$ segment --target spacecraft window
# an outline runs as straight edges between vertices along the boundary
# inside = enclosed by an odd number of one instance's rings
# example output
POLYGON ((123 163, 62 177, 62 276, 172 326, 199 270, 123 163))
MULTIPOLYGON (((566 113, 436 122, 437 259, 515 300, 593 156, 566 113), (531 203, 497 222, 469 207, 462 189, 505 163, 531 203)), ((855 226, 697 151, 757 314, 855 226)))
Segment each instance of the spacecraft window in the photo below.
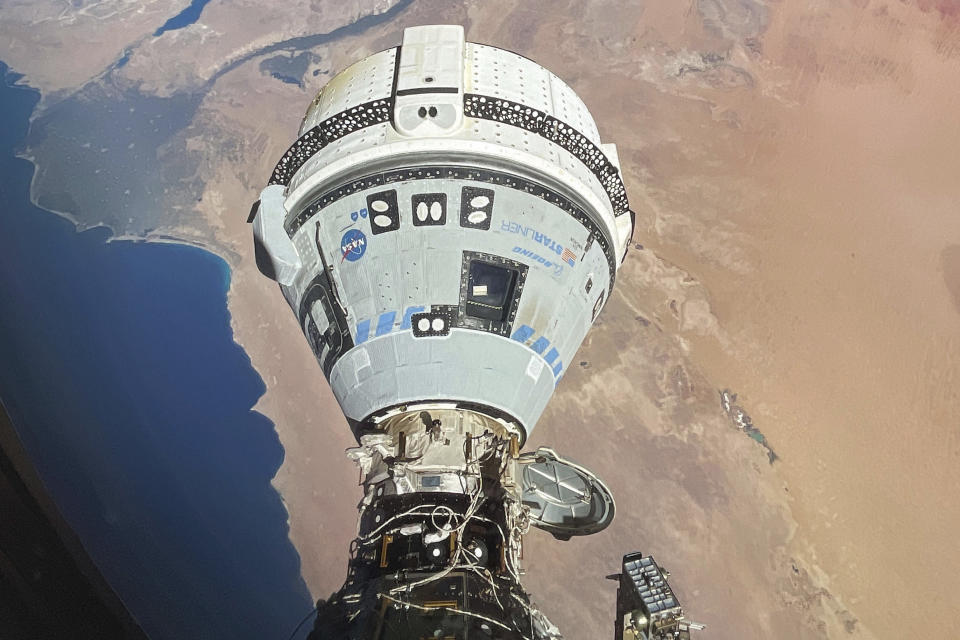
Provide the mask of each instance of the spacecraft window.
POLYGON ((470 262, 467 290, 466 312, 469 316, 502 322, 506 320, 509 312, 509 304, 512 300, 518 275, 517 270, 480 261, 475 260, 470 262))

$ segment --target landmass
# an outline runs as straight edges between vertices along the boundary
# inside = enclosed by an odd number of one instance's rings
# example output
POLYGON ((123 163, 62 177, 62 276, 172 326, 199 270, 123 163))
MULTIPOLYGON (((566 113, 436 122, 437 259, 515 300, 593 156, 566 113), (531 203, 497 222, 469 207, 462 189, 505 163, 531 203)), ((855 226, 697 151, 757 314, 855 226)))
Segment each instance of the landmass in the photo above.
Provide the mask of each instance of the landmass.
POLYGON ((586 99, 606 140, 616 141, 642 247, 630 251, 611 300, 560 384, 528 447, 549 444, 600 474, 616 496, 618 516, 608 532, 558 545, 531 533, 524 551, 525 584, 569 638, 592 638, 610 631, 616 586, 604 580, 627 550, 650 552, 675 575, 672 583, 694 619, 705 622, 712 638, 951 637, 957 630, 952 598, 960 589, 959 505, 953 495, 960 482, 960 302, 960 187, 955 179, 960 105, 960 21, 948 2, 767 3, 751 0, 701 0, 681 4, 415 1, 293 2, 273 7, 212 1, 193 25, 152 36, 185 2, 63 4, 45 1, 6 5, 0 31, 0 58, 44 92, 25 153, 37 164, 33 198, 85 227, 107 224, 117 237, 195 243, 223 256, 233 269, 229 302, 234 334, 268 387, 257 408, 274 422, 287 456, 274 482, 289 510, 291 540, 301 554, 303 577, 315 597, 325 597, 343 582, 358 496, 354 469, 342 453, 353 439, 281 293, 255 270, 247 213, 275 163, 293 139, 309 100, 331 75, 365 55, 400 43, 403 27, 427 23, 464 23, 469 39, 517 51, 556 72, 586 99), (763 427, 763 441, 743 437, 716 394, 736 388, 737 407, 763 427))

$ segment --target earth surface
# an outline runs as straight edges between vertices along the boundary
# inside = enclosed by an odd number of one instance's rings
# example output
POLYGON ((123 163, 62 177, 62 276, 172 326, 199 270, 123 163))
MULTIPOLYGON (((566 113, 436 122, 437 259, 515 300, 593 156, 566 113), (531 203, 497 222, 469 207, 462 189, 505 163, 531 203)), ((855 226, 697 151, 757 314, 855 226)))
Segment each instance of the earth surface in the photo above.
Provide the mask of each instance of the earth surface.
POLYGON ((12 0, 0 6, 0 58, 42 94, 22 153, 34 162, 33 200, 85 228, 107 225, 114 238, 191 244, 221 255, 233 270, 228 303, 233 333, 267 386, 255 409, 272 420, 286 456, 272 481, 289 512, 289 534, 312 598, 326 597, 343 582, 359 493, 355 470, 342 453, 353 439, 281 293, 255 268, 247 214, 319 87, 353 61, 399 43, 407 25, 463 23, 468 39, 517 51, 557 73, 584 98, 606 140, 617 144, 638 227, 614 295, 581 348, 528 445, 549 445, 598 473, 617 497, 617 518, 604 533, 562 543, 534 530, 525 545, 526 588, 569 639, 611 637, 616 586, 603 577, 617 570, 622 553, 641 549, 666 566, 690 618, 706 624, 709 639, 960 637, 960 545, 955 544, 960 517, 960 237, 960 6, 952 0, 593 2, 380 0, 197 3, 188 23, 159 29, 188 6, 173 0, 74 2, 12 0))

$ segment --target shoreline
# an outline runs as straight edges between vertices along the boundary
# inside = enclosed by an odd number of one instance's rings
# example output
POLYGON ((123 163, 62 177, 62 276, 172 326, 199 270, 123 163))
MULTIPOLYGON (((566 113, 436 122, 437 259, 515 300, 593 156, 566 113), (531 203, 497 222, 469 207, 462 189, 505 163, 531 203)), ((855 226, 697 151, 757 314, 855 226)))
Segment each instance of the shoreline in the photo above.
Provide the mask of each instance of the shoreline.
POLYGON ((558 546, 532 532, 526 561, 533 598, 571 619, 555 620, 570 637, 591 637, 608 628, 611 596, 590 573, 616 560, 619 545, 639 545, 674 569, 681 598, 693 619, 705 619, 722 637, 868 638, 895 625, 896 595, 889 583, 908 584, 916 596, 917 629, 930 633, 952 630, 944 595, 959 585, 960 556, 950 543, 960 512, 950 501, 960 448, 950 428, 959 407, 957 308, 943 293, 944 274, 936 270, 944 244, 960 245, 955 209, 960 194, 947 175, 959 137, 943 127, 960 105, 960 83, 947 55, 960 50, 957 21, 913 6, 742 5, 744 15, 711 13, 711 7, 558 7, 544 23, 536 6, 443 7, 408 2, 402 13, 312 51, 320 60, 304 78, 305 89, 264 80, 255 60, 215 73, 215 86, 197 109, 204 117, 193 134, 209 152, 200 187, 203 202, 175 209, 185 226, 117 236, 108 224, 81 225, 67 213, 77 231, 108 228, 108 241, 184 244, 223 258, 230 275, 226 305, 233 340, 265 387, 252 409, 265 415, 281 439, 286 457, 270 482, 284 502, 290 538, 312 596, 325 596, 343 582, 346 551, 359 497, 355 470, 341 450, 353 444, 337 404, 276 284, 260 275, 252 258, 250 226, 244 222, 259 176, 282 153, 299 120, 299 105, 338 68, 379 47, 393 46, 400 28, 421 21, 465 22, 471 39, 527 54, 570 80, 618 148, 638 222, 637 237, 648 249, 629 252, 615 296, 575 356, 527 447, 541 443, 575 453, 616 491, 615 534, 558 546), (772 465, 723 410, 718 394, 729 387, 780 458, 772 465), (220 157, 217 147, 224 139, 236 144, 233 155, 220 157), (599 436, 583 448, 584 428, 595 427, 599 436), (555 45, 559 29, 572 45, 558 49, 555 45))
POLYGON ((118 242, 169 244, 176 244, 190 247, 208 252, 223 260, 231 271, 239 265, 238 254, 214 242, 208 242, 198 238, 184 235, 177 235, 176 228, 160 232, 153 231, 143 236, 132 234, 117 234, 114 228, 104 222, 100 222, 93 224, 82 223, 74 214, 50 208, 40 204, 36 192, 36 179, 40 166, 35 157, 19 151, 15 157, 29 162, 33 168, 30 184, 29 198, 32 205, 39 209, 59 217, 71 223, 78 234, 97 229, 106 229, 110 235, 103 241, 108 244, 118 242))
POLYGON ((22 152, 30 110, 38 101, 40 91, 23 85, 19 91, 5 86, 4 108, 13 125, 4 134, 4 163, 10 183, 4 220, 4 278, 0 279, 0 295, 6 308, 2 349, 7 366, 3 387, 4 402, 16 408, 24 444, 37 455, 31 459, 89 554, 147 630, 181 629, 170 637, 196 637, 190 629, 214 629, 205 611, 218 610, 233 619, 219 626, 223 635, 255 601, 265 605, 263 614, 250 619, 248 629, 289 631, 286 620, 314 601, 298 568, 304 561, 289 537, 290 521, 286 500, 273 482, 286 455, 275 422, 253 409, 268 387, 235 336, 229 298, 232 268, 229 261, 208 247, 193 246, 179 237, 124 238, 102 223, 81 228, 71 214, 42 207, 36 200, 35 178, 43 165, 22 152), (250 570, 267 573, 261 583, 274 595, 267 597, 249 580, 227 596, 213 584, 218 576, 239 576, 250 570), (156 250, 106 248, 111 241, 168 243, 188 248, 156 250), (146 570, 152 575, 147 584, 129 578, 146 570), (244 558, 243 547, 261 550, 260 558, 244 558), (164 605, 183 614, 165 619, 164 605), (168 523, 181 535, 170 537, 168 523))
MULTIPOLYGON (((205 252, 221 260, 225 268, 225 282, 224 291, 228 321, 227 325, 231 339, 243 352, 247 358, 250 368, 263 383, 264 390, 250 409, 260 413, 269 420, 282 445, 278 423, 271 415, 257 409, 271 388, 261 373, 254 364, 248 350, 236 337, 236 321, 231 308, 235 295, 233 285, 235 272, 239 265, 238 254, 215 243, 205 242, 198 239, 175 235, 175 230, 160 234, 151 234, 140 236, 130 234, 118 235, 112 227, 102 222, 95 224, 83 224, 71 213, 52 209, 39 204, 35 191, 36 175, 41 167, 35 157, 18 151, 14 157, 30 163, 32 171, 28 196, 31 204, 37 209, 63 219, 73 225, 75 234, 79 234, 98 229, 105 229, 109 234, 103 242, 107 244, 122 242, 133 244, 164 244, 181 246, 205 252)), ((289 531, 291 519, 285 496, 278 488, 273 486, 287 512, 286 523, 289 531)), ((24 88, 35 91, 42 96, 40 91, 28 85, 20 85, 24 88)), ((271 480, 271 486, 281 470, 278 468, 277 472, 271 480)), ((295 551, 300 555, 296 545, 292 545, 295 551)), ((31 114, 31 123, 35 114, 31 114)))
MULTIPOLYGON (((176 229, 144 236, 128 235, 119 235, 107 224, 82 225, 71 213, 55 211, 39 205, 35 187, 36 177, 41 168, 35 158, 25 153, 17 156, 31 163, 33 170, 31 178, 30 199, 35 206, 69 221, 78 233, 97 228, 106 228, 109 234, 104 243, 116 242, 177 244, 203 250, 223 260, 226 265, 229 276, 226 288, 226 309, 232 341, 246 354, 251 369, 263 383, 264 389, 251 409, 264 415, 270 422, 287 455, 270 482, 280 498, 286 511, 286 521, 292 546, 300 558, 302 568, 309 563, 309 548, 316 544, 315 540, 306 541, 308 546, 302 550, 300 545, 294 542, 293 519, 312 521, 317 516, 303 513, 294 517, 291 513, 291 504, 295 509, 304 503, 302 498, 293 497, 293 491, 301 489, 298 482, 293 481, 285 475, 292 472, 295 478, 298 472, 289 468, 288 463, 298 464, 293 461, 293 451, 288 451, 288 442, 299 438, 281 425, 287 423, 285 412, 274 404, 283 394, 297 394, 295 390, 285 386, 279 386, 267 369, 261 370, 263 354, 259 353, 261 345, 251 344, 239 336, 250 329, 240 326, 248 323, 248 314, 236 309, 244 303, 253 304, 249 299, 241 301, 238 284, 246 271, 251 271, 254 277, 264 281, 257 284, 276 290, 275 283, 260 278, 255 268, 251 269, 249 264, 245 264, 240 255, 215 244, 179 235, 176 229)), ((816 564, 797 557, 794 562, 800 565, 825 592, 841 610, 847 611, 842 596, 831 591, 827 572, 816 564)), ((803 529, 791 507, 783 505, 790 522, 786 542, 790 545, 796 542, 797 531, 803 529)), ((666 333, 688 344, 684 354, 692 363, 697 361, 688 341, 681 337, 679 328, 665 327, 666 333)), ((302 343, 301 335, 289 335, 293 348, 297 349, 307 360, 312 360, 312 356, 302 343)), ((534 597, 545 601, 549 592, 542 584, 532 590, 534 597)), ((305 571, 303 575, 313 597, 319 597, 316 587, 318 579, 308 580, 305 571)), ((344 544, 336 553, 338 565, 343 563, 341 557, 347 548, 344 544)), ((284 304, 273 310, 284 316, 290 315, 284 304)), ((690 274, 680 267, 672 266, 673 270, 680 274, 680 279, 690 274)), ((809 558, 809 554, 801 549, 792 555, 809 558)), ((337 573, 332 581, 337 585, 343 578, 337 573)), ((692 611, 696 610, 696 602, 691 600, 688 604, 692 611)), ((350 512, 342 521, 350 522, 354 514, 350 512)), ((651 251, 647 251, 656 260, 663 259, 651 251)), ((349 436, 349 432, 343 428, 340 437, 349 436)), ((341 451, 335 451, 331 455, 343 458, 341 451)), ((572 562, 569 568, 576 568, 578 563, 572 562)), ((543 433, 547 426, 543 424, 539 433, 543 433)), ((324 385, 326 395, 330 395, 329 389, 324 385)), ((620 287, 628 286, 630 282, 623 282, 620 287)), ((334 413, 339 414, 339 407, 335 406, 334 413)), ((316 368, 314 361, 306 364, 316 368)), ((311 452, 306 452, 307 460, 311 457, 311 452)), ((562 603, 563 597, 558 595, 557 600, 562 603)), ((244 220, 242 229, 248 228, 244 220)), ((634 312, 633 305, 626 304, 634 312)), ((723 385, 715 385, 718 391, 723 385)), ((775 469, 772 474, 780 476, 775 469)), ((334 521, 334 529, 339 528, 334 521)), ((343 477, 352 479, 352 475, 343 477)), ((599 326, 593 331, 600 331, 599 326)), ((806 546, 812 547, 807 541, 806 546)))
MULTIPOLYGON (((77 234, 103 227, 107 234, 103 244, 115 242, 174 244, 201 250, 223 261, 224 271, 225 312, 230 339, 244 354, 247 364, 263 388, 248 410, 266 418, 283 449, 283 461, 268 481, 283 506, 287 538, 298 557, 303 580, 313 601, 339 588, 345 576, 345 559, 355 516, 354 467, 341 453, 352 444, 352 436, 332 395, 298 329, 291 340, 285 340, 282 333, 275 342, 269 340, 259 348, 254 337, 273 324, 295 323, 275 283, 261 276, 252 259, 247 261, 232 245, 245 241, 251 231, 245 217, 217 217, 225 211, 197 210, 198 220, 214 223, 213 229, 222 242, 209 242, 174 227, 146 235, 119 234, 107 223, 83 224, 74 214, 39 205, 37 177, 44 167, 27 146, 14 150, 15 157, 28 163, 31 169, 28 197, 32 206, 68 222, 77 234), (340 512, 339 508, 323 509, 315 506, 322 500, 313 487, 318 478, 323 478, 331 494, 344 496, 349 507, 344 518, 324 518, 323 512, 340 512), (323 460, 319 470, 311 461, 315 451, 319 460, 331 442, 335 453, 332 460, 323 460), (276 379, 289 369, 299 367, 301 374, 279 386, 276 379), (317 552, 331 541, 335 549, 333 555, 317 552), (259 291, 257 295, 239 294, 238 290, 251 287, 259 291), (291 407, 290 400, 296 397, 311 399, 291 407), (263 302, 278 297, 277 304, 267 309, 263 302), (275 357, 289 346, 282 360, 275 357), (306 427, 310 436, 297 432, 306 427)), ((43 98, 43 91, 23 83, 22 89, 38 93, 38 106, 43 98)), ((36 106, 29 116, 28 134, 37 114, 36 106)), ((215 185, 220 178, 212 177, 205 188, 215 185)), ((235 194, 235 190, 227 189, 225 194, 235 194)))

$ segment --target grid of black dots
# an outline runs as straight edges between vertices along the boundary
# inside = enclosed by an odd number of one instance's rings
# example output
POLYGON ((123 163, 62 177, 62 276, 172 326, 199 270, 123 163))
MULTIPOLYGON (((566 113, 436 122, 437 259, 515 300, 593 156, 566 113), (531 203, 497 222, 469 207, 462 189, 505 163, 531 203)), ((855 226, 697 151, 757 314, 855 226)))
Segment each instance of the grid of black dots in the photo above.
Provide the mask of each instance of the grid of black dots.
POLYGON ((301 167, 313 156, 329 144, 353 132, 378 124, 389 122, 393 109, 393 99, 388 97, 367 102, 356 106, 331 116, 309 130, 295 142, 285 153, 275 167, 269 182, 270 185, 280 184, 286 186, 301 167))
POLYGON ((629 203, 619 171, 609 160, 603 152, 584 135, 571 126, 556 118, 523 104, 504 99, 474 94, 464 94, 464 114, 471 117, 499 122, 518 127, 537 134, 565 149, 584 164, 599 180, 610 201, 617 216, 629 213, 629 203))
MULTIPOLYGON (((464 94, 464 114, 471 117, 499 122, 534 132, 568 151, 584 164, 598 179, 611 202, 616 216, 630 213, 628 198, 619 172, 600 149, 581 133, 571 126, 534 108, 504 99, 473 94, 464 94)), ((392 96, 367 102, 334 115, 309 130, 290 147, 275 167, 269 183, 287 185, 295 174, 310 158, 332 142, 361 129, 389 121, 393 108, 392 96)))

